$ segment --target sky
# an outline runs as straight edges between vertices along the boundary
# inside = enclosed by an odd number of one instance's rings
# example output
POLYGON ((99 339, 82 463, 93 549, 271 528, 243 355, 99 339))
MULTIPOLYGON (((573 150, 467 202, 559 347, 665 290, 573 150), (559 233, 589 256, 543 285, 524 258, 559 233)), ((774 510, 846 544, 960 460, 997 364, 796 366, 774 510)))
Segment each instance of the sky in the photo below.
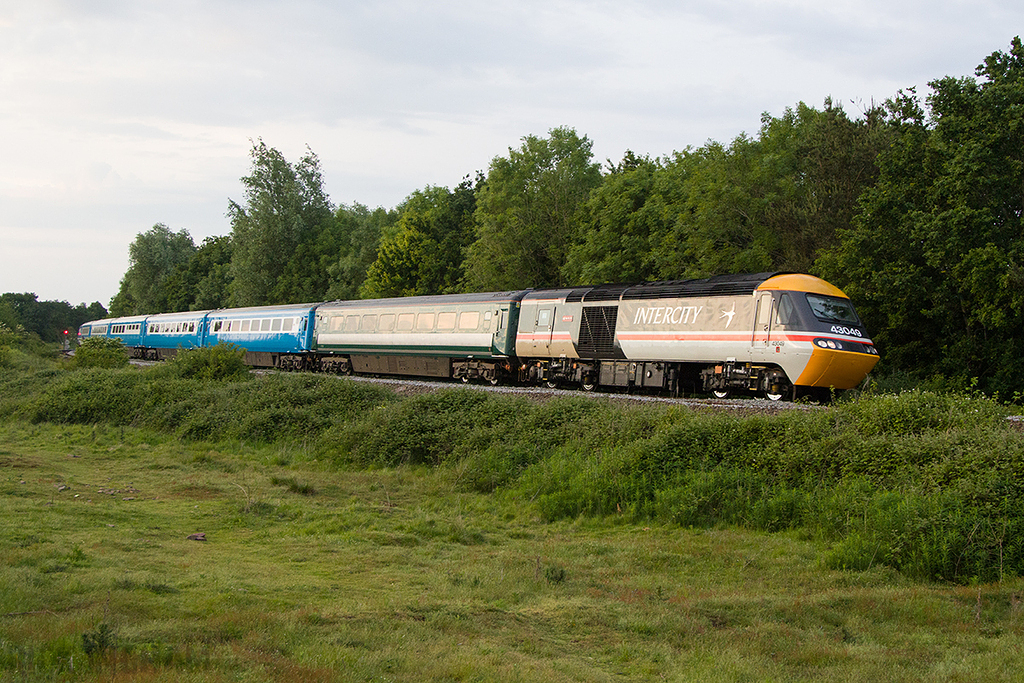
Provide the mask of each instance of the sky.
POLYGON ((989 53, 1008 50, 1013 37, 1024 33, 1024 4, 1017 0, 633 0, 410 1, 290 0, 0 0, 0 292, 34 292, 40 299, 109 305, 128 266, 128 246, 156 223, 187 230, 195 241, 229 233, 228 200, 245 201, 240 178, 250 171, 252 141, 261 139, 294 163, 310 149, 320 158, 326 190, 335 204, 393 207, 418 188, 454 185, 520 145, 521 139, 567 125, 592 140, 595 160, 618 162, 626 150, 657 157, 715 140, 726 144, 742 133, 757 135, 762 113, 778 116, 801 102, 820 109, 828 96, 854 116, 912 86, 927 95, 927 82, 946 76, 969 77, 989 53))

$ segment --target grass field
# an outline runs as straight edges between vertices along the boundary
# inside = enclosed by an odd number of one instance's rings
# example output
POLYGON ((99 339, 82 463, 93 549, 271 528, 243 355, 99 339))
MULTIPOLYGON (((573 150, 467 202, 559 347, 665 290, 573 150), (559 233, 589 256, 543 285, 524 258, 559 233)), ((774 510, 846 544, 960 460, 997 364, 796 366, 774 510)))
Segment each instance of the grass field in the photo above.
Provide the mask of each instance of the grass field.
POLYGON ((532 681, 1017 681, 1024 656, 1024 582, 1008 575, 999 582, 956 586, 912 580, 883 565, 862 572, 827 569, 827 543, 799 530, 767 533, 720 524, 697 529, 626 514, 551 517, 518 488, 478 493, 459 484, 465 461, 427 465, 338 466, 298 438, 259 446, 240 440, 212 443, 130 426, 37 424, 12 415, 0 429, 0 681, 532 681))

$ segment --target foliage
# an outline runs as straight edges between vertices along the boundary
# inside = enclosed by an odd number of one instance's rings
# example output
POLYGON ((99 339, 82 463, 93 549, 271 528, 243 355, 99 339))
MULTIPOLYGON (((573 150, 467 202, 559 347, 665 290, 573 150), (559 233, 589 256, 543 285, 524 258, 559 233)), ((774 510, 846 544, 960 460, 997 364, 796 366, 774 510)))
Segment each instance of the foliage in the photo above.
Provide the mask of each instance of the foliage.
POLYGON ((166 364, 169 371, 176 376, 187 379, 210 380, 226 380, 237 379, 248 375, 249 369, 245 363, 245 350, 232 344, 219 342, 216 346, 181 350, 166 364))
POLYGON ((592 192, 580 211, 580 241, 571 247, 563 269, 565 281, 573 283, 639 282, 658 279, 658 267, 654 257, 654 249, 667 232, 668 226, 657 180, 665 171, 660 161, 637 157, 628 150, 622 161, 610 168, 601 185, 592 192))
POLYGON ((324 190, 319 158, 310 149, 293 167, 278 150, 268 146, 260 139, 253 143, 251 152, 252 164, 250 174, 241 179, 245 189, 245 205, 230 201, 228 213, 231 219, 233 248, 231 267, 232 305, 243 306, 323 300, 329 287, 328 268, 336 258, 338 225, 330 201, 324 190))
POLYGON ((871 184, 877 174, 873 159, 881 142, 879 112, 872 108, 861 120, 850 120, 841 108, 827 100, 821 112, 802 103, 779 118, 764 115, 758 138, 739 136, 728 147, 715 142, 656 161, 627 152, 621 163, 612 167, 601 186, 592 193, 580 211, 581 235, 563 269, 566 281, 576 283, 676 279, 735 272, 792 271, 811 271, 818 257, 838 244, 837 230, 849 226, 860 192, 871 184))
POLYGON ((365 206, 357 203, 350 206, 340 206, 335 214, 339 229, 339 248, 334 262, 329 265, 328 270, 331 280, 326 298, 349 300, 357 298, 367 276, 368 270, 378 257, 380 241, 383 233, 391 228, 398 219, 398 210, 387 211, 381 207, 371 211, 365 206))
POLYGON ((76 349, 73 363, 76 368, 115 368, 128 366, 128 353, 120 339, 104 337, 92 337, 83 341, 76 349))
POLYGON ((233 248, 231 235, 206 238, 187 263, 179 263, 168 277, 166 283, 168 301, 171 311, 206 310, 227 307, 229 303, 230 286, 232 278, 230 270, 233 248))
POLYGON ((70 341, 74 340, 79 326, 85 322, 105 317, 108 311, 97 301, 87 306, 83 303, 73 307, 67 301, 38 301, 37 295, 30 293, 0 293, 0 328, 35 335, 44 342, 61 342, 70 337, 70 341))
POLYGON ((568 252, 578 235, 577 208, 601 182, 600 166, 592 161, 592 142, 585 136, 581 137, 571 128, 561 127, 550 130, 547 139, 527 135, 518 149, 509 149, 508 157, 496 157, 491 161, 485 182, 478 191, 476 211, 477 237, 469 248, 464 265, 467 291, 504 290, 563 285, 561 270, 568 252))
POLYGON ((376 260, 370 266, 360 292, 364 298, 379 298, 455 292, 463 276, 462 266, 464 253, 474 237, 473 216, 476 204, 476 188, 482 184, 482 178, 478 178, 475 184, 467 178, 453 191, 443 188, 430 188, 415 192, 396 210, 400 217, 380 242, 376 260))
POLYGON ((177 267, 186 266, 197 250, 188 231, 183 229, 175 233, 162 223, 157 223, 147 232, 138 234, 129 248, 129 268, 122 279, 119 291, 111 302, 111 314, 116 317, 131 315, 168 312, 172 310, 168 289, 168 280, 177 267))
POLYGON ((822 264, 822 270, 856 300, 889 365, 925 377, 935 374, 966 379, 979 378, 981 388, 1010 396, 1019 390, 1019 378, 1024 370, 1024 341, 1018 332, 1024 324, 1024 93, 1024 49, 1018 37, 1008 53, 994 52, 976 71, 977 78, 944 78, 932 82, 926 113, 914 91, 903 92, 888 102, 886 116, 889 141, 879 158, 881 174, 877 183, 862 195, 862 214, 842 236, 842 247, 822 264))
MULTIPOLYGON (((12 384, 4 392, 21 392, 20 399, 4 398, 4 414, 24 414, 37 423, 134 425, 175 435, 185 442, 214 439, 280 444, 300 442, 323 464, 364 467, 426 466, 448 470, 451 485, 468 492, 493 492, 531 506, 543 519, 614 516, 699 527, 734 525, 770 531, 797 529, 831 547, 828 563, 849 569, 887 565, 914 577, 961 582, 1024 573, 1021 498, 1024 493, 1024 444, 999 403, 979 396, 913 391, 897 395, 866 396, 827 408, 741 416, 651 406, 625 409, 599 398, 559 397, 541 403, 466 389, 449 389, 401 399, 375 386, 327 376, 282 374, 213 380, 205 369, 219 366, 187 360, 144 369, 89 369, 32 379, 37 388, 24 391, 12 384)), ((227 359, 231 349, 214 350, 206 356, 227 359)))

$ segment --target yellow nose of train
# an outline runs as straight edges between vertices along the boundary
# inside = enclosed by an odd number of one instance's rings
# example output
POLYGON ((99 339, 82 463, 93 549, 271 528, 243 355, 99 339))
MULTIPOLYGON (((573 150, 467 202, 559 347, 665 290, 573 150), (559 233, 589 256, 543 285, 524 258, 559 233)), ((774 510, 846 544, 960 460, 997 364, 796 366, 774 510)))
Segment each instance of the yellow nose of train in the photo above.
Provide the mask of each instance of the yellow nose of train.
MULTIPOLYGON (((810 352, 803 370, 798 374, 794 383, 801 386, 843 389, 850 389, 859 385, 878 362, 879 358, 870 339, 865 338, 859 326, 838 320, 819 331, 790 337, 794 341, 799 340, 810 352)), ((769 278, 757 288, 762 291, 786 291, 817 295, 833 300, 849 302, 847 295, 839 288, 819 278, 804 274, 786 274, 769 278)), ((849 309, 851 315, 855 316, 851 305, 849 309)))

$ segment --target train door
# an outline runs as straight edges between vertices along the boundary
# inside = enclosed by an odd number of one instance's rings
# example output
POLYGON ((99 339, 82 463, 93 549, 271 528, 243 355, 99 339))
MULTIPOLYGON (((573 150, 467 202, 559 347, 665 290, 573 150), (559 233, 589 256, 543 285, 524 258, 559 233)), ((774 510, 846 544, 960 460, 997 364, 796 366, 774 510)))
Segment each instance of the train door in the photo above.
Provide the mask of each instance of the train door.
POLYGON ((542 356, 549 356, 552 339, 556 307, 552 306, 547 306, 538 309, 535 329, 536 353, 542 356))
POLYGON ((770 343, 771 331, 771 324, 773 308, 773 301, 772 294, 767 292, 761 294, 757 302, 751 347, 754 355, 760 356, 766 353, 770 343))

